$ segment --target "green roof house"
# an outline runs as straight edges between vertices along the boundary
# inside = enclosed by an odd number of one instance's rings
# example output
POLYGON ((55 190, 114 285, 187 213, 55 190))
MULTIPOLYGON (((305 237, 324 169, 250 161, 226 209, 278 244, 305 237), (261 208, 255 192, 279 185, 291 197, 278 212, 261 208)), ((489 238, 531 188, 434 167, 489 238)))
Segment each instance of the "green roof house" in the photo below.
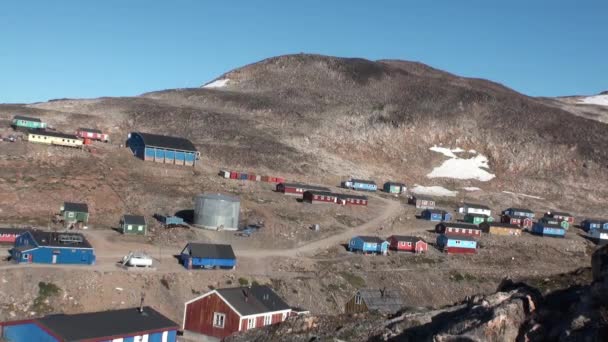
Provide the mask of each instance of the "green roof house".
POLYGON ((147 231, 147 227, 145 219, 143 216, 135 215, 124 215, 122 218, 120 223, 123 234, 136 235, 146 235, 147 231))
POLYGON ((13 128, 38 129, 45 129, 48 125, 40 120, 41 119, 23 116, 15 115, 12 120, 12 124, 13 128))
POLYGON ((479 214, 466 214, 464 217, 464 221, 470 223, 478 225, 485 222, 492 222, 494 221, 492 217, 490 216, 479 214))

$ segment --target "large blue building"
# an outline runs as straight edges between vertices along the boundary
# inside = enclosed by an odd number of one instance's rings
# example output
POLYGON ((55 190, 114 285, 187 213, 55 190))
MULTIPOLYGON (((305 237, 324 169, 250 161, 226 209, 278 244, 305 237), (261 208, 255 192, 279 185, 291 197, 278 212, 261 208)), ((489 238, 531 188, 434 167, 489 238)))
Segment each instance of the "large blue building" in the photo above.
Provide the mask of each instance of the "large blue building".
POLYGON ((602 219, 586 219, 581 222, 581 227, 587 232, 593 229, 608 229, 608 220, 602 219))
POLYGON ((9 342, 49 342, 82 341, 161 342, 175 342, 179 325, 150 307, 142 308, 132 308, 90 313, 68 315, 64 314, 50 315, 42 318, 19 321, 0 323, 0 337, 9 342))
POLYGON ((198 268, 221 268, 234 269, 236 266, 236 257, 232 248, 231 245, 221 244, 192 243, 188 243, 180 254, 180 261, 183 266, 189 269, 198 268))
POLYGON ((194 166, 199 157, 199 153, 190 140, 183 138, 159 135, 139 132, 133 132, 128 135, 127 145, 137 157, 147 161, 151 161, 168 164, 183 165, 194 166))
POLYGON ((558 224, 543 222, 545 221, 538 221, 533 225, 532 229, 532 233, 538 235, 542 236, 557 237, 565 237, 565 231, 564 227, 558 224))
POLYGON ((377 254, 387 254, 389 243, 388 241, 383 240, 378 237, 372 236, 356 236, 349 241, 348 250, 352 252, 372 253, 377 254))
POLYGON ((58 264, 94 264, 96 259, 93 248, 82 234, 74 233, 64 233, 48 232, 36 230, 31 230, 22 234, 15 239, 14 247, 10 250, 11 258, 15 263, 35 263, 58 264))
POLYGON ((421 212, 421 218, 432 221, 451 221, 452 217, 451 214, 443 210, 435 209, 426 209, 421 212))

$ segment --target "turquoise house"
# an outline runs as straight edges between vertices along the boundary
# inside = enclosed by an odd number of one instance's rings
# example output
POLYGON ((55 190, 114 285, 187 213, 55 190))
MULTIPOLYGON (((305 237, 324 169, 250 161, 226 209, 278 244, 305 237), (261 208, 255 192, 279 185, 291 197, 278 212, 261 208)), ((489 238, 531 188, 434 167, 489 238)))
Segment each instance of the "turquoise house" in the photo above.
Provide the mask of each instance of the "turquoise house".
POLYGON ((477 241, 469 237, 442 234, 437 237, 436 243, 439 249, 449 254, 475 254, 477 250, 477 241))
POLYGON ((383 240, 378 237, 368 236, 357 236, 352 238, 349 242, 348 251, 368 254, 369 253, 386 255, 388 250, 389 243, 387 241, 383 240))
POLYGON ((13 117, 12 122, 12 127, 16 129, 16 128, 35 129, 45 129, 48 125, 40 120, 41 119, 36 118, 21 116, 17 115, 13 117))

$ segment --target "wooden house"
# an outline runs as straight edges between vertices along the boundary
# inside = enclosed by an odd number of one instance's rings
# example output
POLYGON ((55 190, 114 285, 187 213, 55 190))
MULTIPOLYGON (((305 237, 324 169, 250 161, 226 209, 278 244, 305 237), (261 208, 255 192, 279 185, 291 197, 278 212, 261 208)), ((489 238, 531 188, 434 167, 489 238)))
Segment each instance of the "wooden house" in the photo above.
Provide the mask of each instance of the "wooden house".
POLYGON ((408 203, 414 205, 418 209, 434 209, 436 205, 435 200, 431 198, 417 195, 410 195, 408 199, 408 203))
POLYGON ((54 314, 39 318, 0 323, 0 340, 15 342, 36 342, 91 341, 142 342, 146 341, 169 342, 176 342, 179 325, 149 306, 117 309, 105 311, 75 314, 54 314))
POLYGON ((55 132, 46 131, 42 130, 29 130, 27 140, 33 143, 38 143, 57 146, 79 148, 83 147, 83 140, 74 135, 55 132))
POLYGON ((279 323, 284 321, 290 316, 295 315, 294 310, 268 286, 252 286, 250 287, 242 287, 215 289, 185 303, 183 326, 182 330, 218 339, 223 339, 235 333, 279 323))
POLYGON ((376 312, 385 315, 392 315, 397 313, 406 306, 406 305, 402 297, 397 290, 384 288, 382 289, 359 289, 351 299, 345 304, 345 308, 344 310, 346 314, 352 314, 368 312, 376 312))
POLYGON ((342 183, 342 187, 362 191, 370 191, 374 192, 377 191, 377 185, 374 181, 368 180, 355 179, 351 179, 342 183))
POLYGON ((356 205, 367 206, 368 204, 368 198, 367 196, 363 196, 350 194, 338 194, 337 197, 337 203, 343 205, 356 205))
POLYGON ((506 208, 501 214, 513 217, 527 217, 531 219, 535 219, 535 213, 531 210, 523 208, 506 208))
POLYGON ((581 222, 581 228, 587 232, 593 229, 608 229, 608 220, 606 219, 586 219, 581 222))
POLYGON ((237 260, 231 245, 223 244, 193 243, 192 242, 187 244, 180 254, 179 258, 182 265, 188 269, 200 268, 209 269, 215 268, 226 269, 234 269, 236 266, 237 260))
POLYGON ((104 133, 100 130, 99 129, 83 128, 79 128, 76 132, 77 136, 83 139, 95 140, 104 142, 108 142, 109 140, 109 135, 104 133))
POLYGON ((144 217, 139 215, 124 215, 120 222, 121 229, 123 234, 136 235, 147 235, 147 226, 146 221, 144 217))
POLYGON ((405 193, 407 189, 405 184, 396 182, 392 182, 388 181, 390 182, 385 182, 383 186, 383 191, 387 193, 396 194, 400 194, 405 193))
POLYGON ((10 252, 12 260, 17 263, 33 263, 56 264, 94 264, 96 259, 93 248, 82 234, 72 233, 63 233, 47 232, 35 230, 30 230, 18 236, 15 241, 14 246, 10 252))
POLYGON ((329 188, 320 186, 312 185, 297 183, 280 183, 276 185, 276 192, 282 193, 286 195, 299 196, 303 196, 304 192, 309 191, 332 192, 329 188))
POLYGON ((436 243, 439 249, 444 252, 450 254, 475 254, 477 251, 477 241, 469 237, 453 235, 440 234, 437 238, 436 243))
POLYGON ((432 221, 451 221, 452 217, 451 214, 443 210, 437 209, 426 209, 421 212, 421 218, 432 221))
POLYGON ((492 222, 495 220, 490 216, 488 216, 483 214, 479 214, 469 213, 464 216, 464 222, 471 223, 477 225, 478 225, 484 222, 492 222))
POLYGON ((602 228, 598 228, 594 229, 590 229, 588 232, 588 236, 593 240, 599 245, 601 245, 608 244, 608 229, 602 228))
POLYGON ((0 244, 4 244, 13 245, 17 237, 26 232, 30 230, 31 229, 23 228, 0 228, 0 244))
POLYGON ((562 227, 563 229, 567 230, 569 229, 569 225, 568 221, 562 220, 548 216, 544 216, 538 220, 539 223, 553 225, 558 225, 562 227))
POLYGON ((333 193, 329 192, 309 190, 304 192, 303 197, 303 201, 309 203, 315 204, 320 203, 324 204, 331 203, 338 203, 338 194, 333 193))
POLYGON ((532 229, 532 233, 538 235, 542 236, 557 237, 565 237, 566 229, 561 225, 544 222, 540 220, 535 223, 532 229))
POLYGON ((465 215, 468 214, 475 214, 482 215, 491 216, 491 209, 487 206, 480 204, 466 203, 467 202, 464 203, 458 207, 458 212, 465 215))
POLYGON ((570 214, 565 212, 550 211, 546 213, 545 212, 545 217, 556 219, 560 221, 564 221, 568 223, 566 229, 568 229, 570 225, 574 224, 574 216, 570 214))
POLYGON ((466 236, 477 237, 481 236, 481 229, 476 225, 467 223, 449 222, 441 222, 435 226, 435 231, 440 234, 466 236))
POLYGON ((88 223, 89 215, 88 205, 86 203, 82 203, 64 202, 63 206, 60 208, 62 217, 66 227, 73 227, 84 226, 88 223))
POLYGON ((18 128, 32 130, 41 130, 47 128, 47 124, 43 122, 38 118, 29 117, 17 115, 13 117, 11 125, 14 129, 18 128))
POLYGON ((132 151, 135 156, 146 161, 153 161, 159 163, 179 165, 194 166, 199 158, 200 154, 190 140, 184 138, 137 132, 133 132, 128 135, 127 145, 132 151))
POLYGON ((371 236, 356 236, 349 241, 348 250, 352 252, 357 252, 367 254, 379 254, 386 255, 388 250, 388 242, 377 237, 371 236))
POLYGON ((408 236, 392 235, 387 240, 389 243, 389 249, 396 251, 401 251, 417 253, 424 253, 428 251, 428 245, 423 239, 416 237, 412 236, 408 236))
POLYGON ((533 222, 532 218, 524 216, 513 216, 505 214, 501 215, 501 222, 516 225, 522 228, 531 229, 533 225, 534 222, 533 222))
POLYGON ((482 222, 479 226, 482 231, 493 235, 503 235, 516 236, 520 236, 522 228, 518 225, 508 223, 496 222, 482 222))

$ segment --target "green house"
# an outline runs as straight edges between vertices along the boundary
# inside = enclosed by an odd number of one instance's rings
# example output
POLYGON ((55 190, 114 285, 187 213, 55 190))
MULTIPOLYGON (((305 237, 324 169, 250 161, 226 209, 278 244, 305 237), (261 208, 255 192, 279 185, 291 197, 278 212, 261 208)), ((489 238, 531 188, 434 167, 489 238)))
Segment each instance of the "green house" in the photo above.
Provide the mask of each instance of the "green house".
POLYGON ((485 222, 492 222, 495 220, 490 216, 478 214, 466 214, 464 217, 464 221, 470 223, 478 225, 485 222))
POLYGON ((147 227, 145 219, 143 216, 133 215, 124 215, 120 223, 123 234, 145 235, 147 232, 147 227))
POLYGON ((401 183, 393 182, 385 182, 383 188, 384 192, 388 193, 399 194, 403 193, 407 190, 405 184, 401 183))
POLYGON ((86 203, 80 203, 64 202, 64 204, 61 208, 61 214, 65 223, 66 227, 72 226, 76 224, 81 224, 83 225, 88 223, 89 214, 88 207, 86 203))
POLYGON ((45 129, 48 125, 40 120, 41 119, 22 116, 16 115, 12 120, 12 125, 14 128, 18 128, 18 127, 22 128, 31 129, 45 129))

